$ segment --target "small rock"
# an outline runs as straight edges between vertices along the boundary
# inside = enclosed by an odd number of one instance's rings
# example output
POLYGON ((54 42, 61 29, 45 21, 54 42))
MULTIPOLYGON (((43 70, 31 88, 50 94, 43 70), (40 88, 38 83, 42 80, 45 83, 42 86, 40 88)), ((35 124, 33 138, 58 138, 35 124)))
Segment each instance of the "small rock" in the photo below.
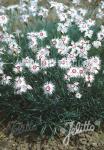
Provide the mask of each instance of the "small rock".
POLYGON ((93 148, 94 147, 97 147, 99 145, 96 143, 92 143, 93 148))
POLYGON ((84 139, 80 139, 79 141, 81 145, 87 145, 87 142, 85 138, 84 139))

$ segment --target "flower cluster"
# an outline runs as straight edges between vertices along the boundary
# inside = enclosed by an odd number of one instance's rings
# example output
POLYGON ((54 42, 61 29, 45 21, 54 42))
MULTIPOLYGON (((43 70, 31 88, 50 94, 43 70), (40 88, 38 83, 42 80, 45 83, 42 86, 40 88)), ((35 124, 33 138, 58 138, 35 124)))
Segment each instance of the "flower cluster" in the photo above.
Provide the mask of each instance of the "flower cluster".
POLYGON ((24 93, 28 90, 32 90, 32 87, 30 85, 26 84, 26 82, 24 78, 22 77, 17 77, 15 80, 15 85, 14 86, 16 94, 19 94, 24 93))
MULTIPOLYGON (((22 0, 18 5, 14 5, 6 7, 5 10, 6 10, 12 13, 12 14, 16 12, 17 10, 18 12, 18 17, 21 22, 26 23, 30 20, 28 19, 33 16, 33 17, 38 16, 42 16, 40 17, 46 18, 48 15, 49 10, 47 8, 40 6, 39 8, 38 4, 38 0, 31 0, 28 2, 27 2, 24 0, 22 0)), ((6 16, 4 16, 5 18, 4 22, 2 19, 2 24, 6 23, 7 21, 6 16)))
MULTIPOLYGON (((82 96, 80 89, 81 85, 80 80, 89 87, 91 86, 94 81, 96 73, 97 75, 101 67, 101 62, 99 56, 89 56, 89 51, 93 48, 97 49, 102 46, 102 42, 104 39, 104 28, 103 24, 97 34, 96 39, 93 40, 94 30, 93 30, 96 26, 95 20, 89 19, 85 20, 85 16, 87 12, 87 10, 81 8, 75 9, 74 7, 70 8, 62 3, 58 3, 53 1, 49 1, 50 9, 55 8, 57 13, 58 19, 56 31, 49 39, 50 34, 47 30, 47 25, 45 26, 46 28, 35 31, 27 31, 22 38, 19 36, 20 40, 21 38, 29 42, 27 43, 26 41, 24 46, 18 44, 22 43, 14 34, 10 33, 7 27, 5 31, 3 27, 7 24, 8 26, 9 16, 5 15, 0 15, 0 24, 3 30, 0 34, 0 41, 3 46, 1 46, 2 53, 0 53, 1 62, 0 65, 0 73, 2 76, 1 85, 8 85, 13 86, 15 94, 20 94, 25 93, 29 90, 34 91, 35 86, 27 81, 26 72, 33 76, 35 81, 41 80, 34 77, 38 76, 45 71, 46 71, 42 85, 41 89, 45 95, 51 95, 57 91, 56 85, 58 84, 56 79, 53 79, 53 73, 51 80, 46 77, 51 74, 49 69, 54 70, 57 68, 56 72, 60 72, 61 69, 64 72, 63 79, 66 85, 67 91, 68 92, 73 94, 74 92, 76 98, 81 98, 82 96), (12 64, 11 76, 6 75, 5 68, 7 61, 8 63, 8 57, 12 58, 11 62, 12 64), (5 61, 4 56, 7 57, 5 61), (10 83, 12 79, 13 84, 10 83), (73 29, 71 33, 70 32, 71 29, 73 29), (72 36, 74 33, 74 39, 72 36)), ((35 2, 37 3, 31 2, 28 11, 27 10, 26 4, 22 4, 20 8, 21 20, 28 23, 29 16, 37 16, 35 15, 41 16, 45 19, 48 15, 48 9, 40 6, 38 10, 37 1, 35 2)), ((80 1, 73 0, 73 3, 80 2, 80 1)), ((57 79, 61 82, 62 79, 57 79)))

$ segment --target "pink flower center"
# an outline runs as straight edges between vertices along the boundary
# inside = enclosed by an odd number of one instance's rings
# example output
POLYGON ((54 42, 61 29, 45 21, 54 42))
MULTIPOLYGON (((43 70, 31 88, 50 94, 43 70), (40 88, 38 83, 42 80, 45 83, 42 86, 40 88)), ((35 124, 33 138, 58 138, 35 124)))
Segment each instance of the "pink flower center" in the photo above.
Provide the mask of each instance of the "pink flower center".
POLYGON ((4 20, 6 18, 3 16, 1 16, 1 19, 4 20))
POLYGON ((64 61, 63 59, 62 64, 65 64, 65 60, 64 61))
POLYGON ((62 52, 62 49, 59 49, 59 52, 62 52))
POLYGON ((76 45, 71 46, 74 48, 76 48, 76 45))
POLYGON ((62 40, 65 45, 66 38, 62 38, 64 39, 62 40))
POLYGON ((76 69, 74 69, 73 68, 72 73, 76 73, 76 69))
POLYGON ((78 71, 80 72, 81 75, 83 72, 83 70, 78 71))
POLYGON ((42 61, 42 65, 46 65, 46 61, 42 61))
POLYGON ((74 57, 71 53, 70 56, 70 58, 73 58, 74 57))
POLYGON ((20 70, 20 66, 15 67, 18 69, 16 70, 20 70))
POLYGON ((88 26, 85 25, 82 27, 86 28, 88 26))
POLYGON ((86 49, 81 49, 81 52, 84 52, 85 50, 86 49))
POLYGON ((46 88, 46 91, 50 91, 50 87, 48 85, 46 88))
POLYGON ((40 32, 40 36, 43 36, 43 34, 44 33, 40 32))
POLYGON ((38 67, 34 65, 33 68, 34 70, 38 67))
POLYGON ((40 54, 39 59, 42 59, 43 57, 43 55, 41 55, 40 54))
POLYGON ((92 20, 90 20, 88 21, 92 23, 92 20))
POLYGON ((3 39, 3 35, 0 35, 0 39, 2 40, 3 39))
POLYGON ((57 45, 55 44, 58 42, 54 41, 52 43, 53 45, 57 45))

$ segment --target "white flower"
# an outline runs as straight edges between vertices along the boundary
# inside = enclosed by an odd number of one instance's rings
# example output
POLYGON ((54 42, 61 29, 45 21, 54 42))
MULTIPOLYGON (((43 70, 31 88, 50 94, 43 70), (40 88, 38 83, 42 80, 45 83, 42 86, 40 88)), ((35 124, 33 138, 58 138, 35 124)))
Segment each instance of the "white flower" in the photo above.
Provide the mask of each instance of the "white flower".
POLYGON ((89 30, 85 32, 85 37, 87 37, 91 38, 93 34, 93 31, 91 30, 89 30))
POLYGON ((62 13, 58 14, 58 16, 60 20, 60 22, 62 22, 66 20, 67 18, 67 17, 66 13, 62 13))
POLYGON ((70 67, 71 65, 70 59, 69 61, 67 58, 62 58, 62 59, 58 61, 58 66, 61 68, 66 69, 70 67))
POLYGON ((99 58, 97 57, 91 57, 91 58, 86 60, 83 64, 85 67, 86 72, 94 74, 97 74, 98 72, 99 69, 100 71, 100 66, 101 62, 99 58))
POLYGON ((74 85, 78 86, 79 84, 79 82, 75 82, 74 85))
POLYGON ((68 44, 69 40, 70 40, 68 36, 62 36, 61 38, 64 44, 68 44))
POLYGON ((30 15, 21 15, 20 19, 22 22, 26 22, 27 24, 29 16, 30 15))
POLYGON ((38 33, 28 33, 27 39, 28 37, 29 41, 29 48, 32 48, 32 51, 33 49, 34 51, 37 46, 37 42, 36 35, 38 33))
POLYGON ((85 71, 83 67, 79 67, 78 69, 79 77, 84 77, 85 73, 85 71))
POLYGON ((92 43, 95 48, 97 48, 101 47, 101 42, 99 41, 95 41, 92 43))
POLYGON ((87 55, 88 53, 86 49, 84 48, 80 48, 78 53, 81 58, 86 58, 87 60, 87 55))
POLYGON ((64 76, 64 80, 70 81, 70 77, 69 76, 65 74, 64 76))
POLYGON ((16 73, 19 73, 23 71, 22 63, 21 62, 17 62, 19 63, 16 63, 14 69, 13 67, 13 71, 16 73))
POLYGON ((37 33, 37 37, 42 40, 47 37, 47 32, 43 30, 41 30, 41 31, 37 33))
POLYGON ((93 2, 91 1, 93 0, 88 0, 89 3, 93 2))
POLYGON ((88 26, 90 27, 95 25, 95 21, 91 19, 89 19, 86 21, 88 26))
POLYGON ((15 79, 15 83, 14 87, 16 91, 17 94, 21 94, 26 92, 28 90, 32 90, 32 87, 30 85, 26 84, 26 82, 24 78, 25 77, 18 77, 15 79))
POLYGON ((75 82, 74 84, 68 84, 67 86, 69 91, 71 92, 75 92, 79 90, 78 86, 75 82))
POLYGON ((23 59, 22 62, 23 66, 24 66, 28 68, 32 65, 31 64, 35 63, 34 62, 34 60, 28 57, 27 57, 23 59))
POLYGON ((79 99, 83 96, 79 93, 76 93, 75 97, 79 99))
POLYGON ((43 69, 53 67, 56 65, 56 60, 52 59, 50 59, 44 58, 46 59, 41 59, 41 63, 40 61, 41 65, 41 69, 43 69))
POLYGON ((72 3, 78 5, 80 4, 80 0, 73 0, 72 3))
POLYGON ((49 56, 49 49, 47 48, 41 48, 37 53, 36 57, 38 61, 39 60, 43 60, 47 57, 45 56, 49 56))
POLYGON ((13 79, 9 76, 4 75, 3 74, 1 83, 4 85, 9 85, 10 84, 10 80, 13 79))
POLYGON ((87 82, 91 82, 91 84, 94 80, 94 75, 90 75, 92 74, 88 75, 85 75, 85 81, 87 82))
POLYGON ((49 67, 53 67, 56 66, 56 60, 52 59, 47 60, 49 61, 48 64, 49 62, 49 67))
POLYGON ((66 55, 68 53, 69 49, 67 46, 63 46, 65 47, 62 47, 58 49, 58 53, 61 55, 66 55))
POLYGON ((39 16, 47 17, 48 15, 48 11, 49 13, 48 9, 41 7, 39 12, 38 15, 39 16))
POLYGON ((57 14, 64 12, 64 10, 68 7, 66 6, 62 3, 55 2, 51 1, 52 2, 48 2, 51 4, 50 8, 54 8, 52 7, 56 8, 57 14))
POLYGON ((5 12, 5 7, 4 6, 0 6, 0 11, 3 15, 5 12))
POLYGON ((15 87, 16 89, 21 88, 22 85, 25 85, 25 81, 24 77, 16 77, 15 82, 15 87))
POLYGON ((91 83, 88 83, 87 86, 90 87, 91 87, 91 83))
POLYGON ((72 22, 74 22, 72 21, 78 17, 78 13, 76 9, 75 11, 75 7, 74 9, 73 7, 67 12, 71 18, 72 22))
MULTIPOLYGON (((9 42, 8 39, 9 38, 10 38, 9 36, 6 40, 7 43, 8 41, 9 52, 9 54, 19 54, 21 51, 21 49, 18 45, 15 40, 11 39, 9 42)), ((11 36, 11 38, 12 38, 12 37, 11 36)))
POLYGON ((8 20, 7 16, 5 15, 0 15, 0 25, 2 25, 7 24, 8 20))
POLYGON ((104 34, 104 25, 101 25, 101 30, 104 34))
POLYGON ((87 24, 85 23, 81 23, 80 25, 79 23, 79 28, 81 32, 88 31, 89 28, 87 24))
POLYGON ((30 14, 31 12, 33 16, 36 16, 37 12, 37 4, 35 1, 31 3, 30 1, 30 5, 31 4, 29 8, 30 14))
POLYGON ((65 45, 61 39, 53 39, 52 42, 54 46, 58 49, 64 49, 65 47, 65 45))
POLYGON ((29 32, 28 34, 27 32, 27 37, 28 39, 32 39, 36 38, 37 34, 37 32, 29 32))
POLYGON ((102 41, 104 38, 104 31, 103 33, 102 31, 98 33, 97 37, 99 41, 102 41))
POLYGON ((78 77, 79 76, 78 67, 72 67, 67 71, 67 75, 71 77, 78 77))
POLYGON ((46 82, 43 87, 44 92, 45 94, 49 94, 50 95, 54 92, 55 88, 54 84, 51 82, 46 82))
POLYGON ((68 54, 67 55, 67 59, 73 62, 76 60, 76 55, 77 57, 76 53, 72 52, 68 54))
POLYGON ((46 59, 41 60, 41 69, 45 69, 49 67, 49 60, 45 58, 46 59))
POLYGON ((65 24, 61 23, 58 23, 58 27, 57 29, 58 33, 59 31, 64 34, 67 33, 68 29, 68 28, 65 24))
POLYGON ((36 63, 31 64, 29 68, 29 70, 33 73, 38 73, 40 69, 40 68, 39 64, 35 62, 36 63))

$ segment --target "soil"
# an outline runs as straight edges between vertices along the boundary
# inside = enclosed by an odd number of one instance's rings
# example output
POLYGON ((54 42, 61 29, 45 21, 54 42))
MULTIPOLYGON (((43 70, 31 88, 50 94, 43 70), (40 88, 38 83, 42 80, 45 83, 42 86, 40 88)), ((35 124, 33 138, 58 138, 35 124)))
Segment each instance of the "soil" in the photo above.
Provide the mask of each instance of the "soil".
POLYGON ((11 134, 7 136, 4 131, 0 131, 0 150, 104 150, 104 132, 100 131, 96 132, 86 133, 87 134, 83 133, 75 136, 72 136, 68 145, 66 147, 63 143, 64 136, 62 139, 59 135, 59 137, 54 137, 46 139, 45 137, 43 140, 36 138, 33 134, 33 136, 28 134, 21 137, 20 136, 16 137, 15 137, 11 134))

